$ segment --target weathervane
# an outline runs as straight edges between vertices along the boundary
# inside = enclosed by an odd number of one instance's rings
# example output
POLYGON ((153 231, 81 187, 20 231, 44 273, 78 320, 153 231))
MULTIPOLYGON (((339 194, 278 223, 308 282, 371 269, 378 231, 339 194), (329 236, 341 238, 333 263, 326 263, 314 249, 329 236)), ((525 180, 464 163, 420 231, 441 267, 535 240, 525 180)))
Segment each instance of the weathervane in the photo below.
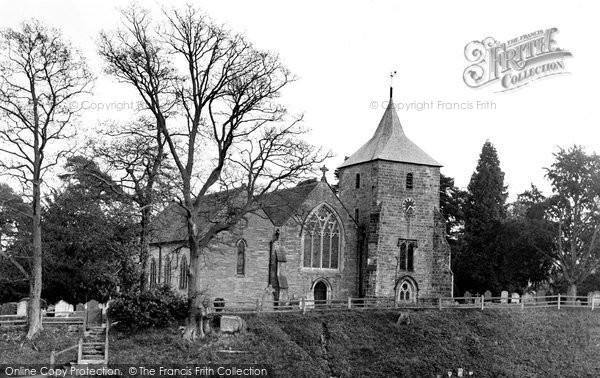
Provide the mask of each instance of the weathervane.
POLYGON ((393 94, 393 79, 397 72, 398 71, 394 71, 390 73, 390 99, 392 98, 393 94))

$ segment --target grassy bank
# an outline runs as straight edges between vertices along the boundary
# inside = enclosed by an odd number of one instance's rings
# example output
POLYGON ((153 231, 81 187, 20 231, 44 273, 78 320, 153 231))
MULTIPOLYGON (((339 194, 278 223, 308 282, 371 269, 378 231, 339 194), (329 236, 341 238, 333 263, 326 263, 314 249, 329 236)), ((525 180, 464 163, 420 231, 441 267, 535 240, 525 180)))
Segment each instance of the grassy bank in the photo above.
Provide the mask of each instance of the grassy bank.
MULTIPOLYGON (((114 332, 110 341, 111 363, 163 364, 172 363, 266 363, 273 367, 278 376, 328 377, 333 376, 384 376, 435 377, 460 368, 474 372, 474 376, 539 377, 567 377, 600 376, 600 311, 564 310, 539 310, 523 311, 515 309, 487 311, 470 310, 422 311, 411 312, 412 324, 396 328, 397 312, 345 312, 330 314, 287 314, 247 316, 248 332, 238 335, 210 336, 195 345, 188 345, 182 342, 176 328, 144 331, 133 334, 114 332)), ((11 353, 11 360, 7 360, 2 352, 0 363, 23 361, 31 362, 36 352, 24 351, 22 355, 11 353)), ((50 352, 45 346, 37 355, 47 357, 50 352)), ((3 340, 0 349, 3 353, 11 343, 3 340)))

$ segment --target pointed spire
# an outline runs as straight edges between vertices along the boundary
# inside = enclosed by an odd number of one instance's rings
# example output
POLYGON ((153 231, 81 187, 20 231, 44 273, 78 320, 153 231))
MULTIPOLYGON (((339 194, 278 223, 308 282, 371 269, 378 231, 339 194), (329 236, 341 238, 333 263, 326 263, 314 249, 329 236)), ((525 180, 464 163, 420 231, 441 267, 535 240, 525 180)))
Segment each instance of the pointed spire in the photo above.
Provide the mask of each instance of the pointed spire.
MULTIPOLYGON (((390 84, 390 100, 381 120, 372 138, 348 159, 344 161, 340 168, 346 167, 375 160, 382 160, 415 164, 430 166, 442 166, 410 140, 405 134, 399 119, 396 109, 392 100, 393 88, 390 84)), ((390 73, 390 81, 393 77, 395 72, 390 73)))

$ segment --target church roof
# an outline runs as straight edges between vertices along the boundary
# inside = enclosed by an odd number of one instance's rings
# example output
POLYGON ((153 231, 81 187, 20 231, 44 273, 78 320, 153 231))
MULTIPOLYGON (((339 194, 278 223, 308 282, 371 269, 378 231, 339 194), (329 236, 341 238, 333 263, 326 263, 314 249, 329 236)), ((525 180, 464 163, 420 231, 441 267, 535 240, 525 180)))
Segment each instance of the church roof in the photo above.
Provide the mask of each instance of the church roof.
POLYGON ((317 180, 302 184, 301 184, 293 188, 279 190, 266 194, 263 198, 261 205, 262 208, 275 226, 282 226, 291 217, 298 214, 298 210, 308 196, 319 183, 317 180))
MULTIPOLYGON (((275 226, 281 226, 294 215, 298 215, 298 211, 300 207, 319 182, 311 180, 292 188, 273 191, 262 196, 257 210, 262 210, 273 224, 275 226)), ((150 243, 162 243, 183 241, 187 239, 187 227, 184 209, 179 204, 173 203, 166 207, 153 221, 150 243)), ((234 207, 236 201, 242 193, 241 188, 227 192, 219 192, 204 196, 200 204, 199 219, 199 228, 203 229, 227 216, 226 211, 234 207)))
POLYGON ((391 98, 389 104, 385 111, 377 129, 371 139, 356 152, 345 161, 339 168, 343 168, 358 164, 376 160, 382 160, 440 167, 441 165, 409 139, 404 132, 397 113, 391 98))

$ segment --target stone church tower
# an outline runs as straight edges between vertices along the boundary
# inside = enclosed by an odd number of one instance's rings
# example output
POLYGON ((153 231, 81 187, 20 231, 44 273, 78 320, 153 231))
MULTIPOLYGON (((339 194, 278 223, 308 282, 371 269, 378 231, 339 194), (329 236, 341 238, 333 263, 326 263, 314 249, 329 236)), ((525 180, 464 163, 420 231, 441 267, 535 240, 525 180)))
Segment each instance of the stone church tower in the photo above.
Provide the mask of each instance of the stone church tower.
POLYGON ((399 301, 414 301, 419 297, 452 296, 453 277, 450 268, 450 250, 445 238, 445 222, 439 211, 440 164, 411 141, 405 134, 392 101, 390 88, 390 99, 389 104, 372 138, 339 167, 340 199, 359 224, 358 258, 358 295, 382 297, 394 297, 399 301))

